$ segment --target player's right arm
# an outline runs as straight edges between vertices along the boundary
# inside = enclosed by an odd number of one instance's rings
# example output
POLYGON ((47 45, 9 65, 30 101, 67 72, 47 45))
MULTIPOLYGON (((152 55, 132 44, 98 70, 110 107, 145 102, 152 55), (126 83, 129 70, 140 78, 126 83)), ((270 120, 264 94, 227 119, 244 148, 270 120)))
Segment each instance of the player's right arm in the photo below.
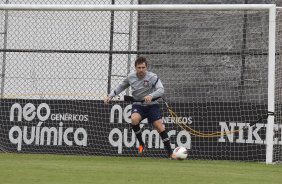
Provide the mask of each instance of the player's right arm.
POLYGON ((109 104, 113 97, 119 94, 131 85, 129 83, 128 77, 126 78, 117 86, 115 90, 114 90, 109 94, 108 94, 106 98, 105 96, 104 102, 105 104, 109 104))

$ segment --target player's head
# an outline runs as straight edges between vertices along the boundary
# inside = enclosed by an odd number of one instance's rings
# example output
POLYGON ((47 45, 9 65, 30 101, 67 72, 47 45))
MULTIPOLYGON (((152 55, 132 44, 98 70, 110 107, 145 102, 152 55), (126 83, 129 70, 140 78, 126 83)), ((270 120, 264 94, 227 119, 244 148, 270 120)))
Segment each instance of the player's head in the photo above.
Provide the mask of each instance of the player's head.
POLYGON ((141 78, 145 76, 147 69, 147 64, 148 66, 146 58, 142 57, 138 57, 135 62, 135 66, 136 72, 138 77, 142 77, 141 78))
POLYGON ((146 66, 147 68, 147 63, 148 65, 146 58, 144 57, 138 57, 135 62, 135 68, 138 64, 139 65, 144 63, 146 66))

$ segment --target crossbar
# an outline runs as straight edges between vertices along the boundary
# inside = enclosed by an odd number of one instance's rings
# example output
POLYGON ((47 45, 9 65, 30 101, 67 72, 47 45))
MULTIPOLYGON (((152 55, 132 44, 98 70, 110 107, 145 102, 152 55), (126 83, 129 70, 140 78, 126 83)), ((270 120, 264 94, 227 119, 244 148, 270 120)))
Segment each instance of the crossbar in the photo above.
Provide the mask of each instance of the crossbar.
POLYGON ((206 4, 208 5, 202 4, 198 5, 192 4, 194 5, 182 4, 162 4, 140 5, 85 5, 53 4, 52 5, 48 4, 0 4, 0 10, 15 10, 30 11, 28 10, 37 11, 52 11, 56 10, 61 11, 128 11, 151 10, 167 10, 165 11, 172 10, 216 10, 214 11, 221 10, 267 10, 277 6, 274 4, 206 4))

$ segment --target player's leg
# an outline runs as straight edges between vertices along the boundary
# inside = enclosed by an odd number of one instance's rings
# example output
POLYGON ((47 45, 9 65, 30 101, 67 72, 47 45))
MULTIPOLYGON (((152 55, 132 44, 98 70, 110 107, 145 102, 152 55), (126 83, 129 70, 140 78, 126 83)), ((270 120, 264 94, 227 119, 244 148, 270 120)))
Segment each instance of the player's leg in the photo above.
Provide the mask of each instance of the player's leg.
POLYGON ((162 119, 160 119, 153 122, 154 129, 155 128, 158 132, 159 134, 162 139, 164 146, 169 157, 173 157, 172 153, 173 153, 170 142, 170 139, 168 135, 162 122, 162 119))
POLYGON ((137 105, 133 105, 132 108, 131 120, 132 128, 135 133, 136 137, 140 144, 138 151, 139 153, 143 153, 145 146, 145 145, 142 139, 142 131, 140 127, 140 122, 141 122, 143 118, 142 117, 142 111, 141 107, 137 105))
POLYGON ((173 157, 173 152, 171 148, 170 141, 170 139, 165 129, 165 127, 161 118, 161 113, 159 105, 155 104, 156 105, 152 105, 149 112, 148 121, 154 123, 152 123, 154 127, 158 132, 161 137, 164 144, 164 146, 169 157, 173 157))

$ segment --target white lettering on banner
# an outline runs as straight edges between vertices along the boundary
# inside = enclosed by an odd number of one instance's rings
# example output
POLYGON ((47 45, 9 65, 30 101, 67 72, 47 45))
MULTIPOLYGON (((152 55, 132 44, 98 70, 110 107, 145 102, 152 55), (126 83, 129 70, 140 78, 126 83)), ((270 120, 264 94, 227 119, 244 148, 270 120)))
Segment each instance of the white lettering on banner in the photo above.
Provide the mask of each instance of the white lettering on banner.
MULTIPOLYGON (((265 144, 265 135, 266 129, 265 124, 257 123, 252 127, 247 124, 249 123, 235 122, 219 122, 219 126, 221 127, 221 132, 230 132, 226 134, 223 134, 219 137, 218 142, 224 142, 250 144, 265 144)), ((123 146, 128 147, 132 147, 135 143, 138 148, 138 141, 136 140, 134 132, 129 132, 129 129, 123 129, 115 128, 110 131, 108 139, 111 145, 118 148, 118 153, 122 154, 123 150, 123 146)), ((123 111, 123 108, 117 104, 112 107, 110 115, 110 123, 131 123, 130 118, 130 111, 132 107, 131 105, 126 106, 123 111)), ((148 142, 148 148, 163 148, 163 144, 159 136, 155 130, 144 129, 142 135, 143 139, 147 138, 148 142)), ((176 136, 176 140, 177 146, 183 146, 190 148, 191 144, 191 138, 190 133, 184 130, 177 132, 174 130, 170 130, 168 133, 169 136, 176 136), (181 142, 181 137, 186 137, 186 142, 184 143, 181 142)), ((172 117, 164 117, 162 118, 165 124, 171 124, 169 123, 179 122, 187 124, 192 124, 192 117, 180 117, 176 118, 172 117)), ((275 124, 274 127, 275 134, 274 139, 274 144, 282 145, 282 125, 275 124)), ((142 122, 141 126, 148 122, 146 120, 142 122)), ((171 144, 174 149, 176 146, 175 144, 171 144)))
POLYGON ((21 152, 23 143, 27 145, 32 145, 30 144, 39 145, 55 145, 59 146, 63 145, 63 143, 69 146, 73 146, 75 144, 79 146, 87 146, 87 140, 88 136, 86 130, 80 127, 76 128, 72 127, 63 127, 63 121, 88 121, 88 115, 74 114, 67 113, 63 114, 51 114, 51 109, 47 103, 43 103, 39 104, 37 108, 34 104, 28 103, 22 107, 19 103, 16 103, 11 106, 10 113, 10 120, 11 122, 15 121, 20 122, 26 121, 30 122, 37 117, 39 121, 36 126, 24 126, 22 127, 14 125, 9 131, 9 138, 10 142, 17 145, 17 150, 21 152), (60 121, 59 127, 53 127, 41 126, 45 121, 49 119, 49 116, 52 121, 60 121))
POLYGON ((132 107, 132 105, 128 105, 126 106, 124 112, 121 106, 117 104, 116 104, 111 108, 110 117, 110 123, 114 123, 114 121, 116 110, 118 113, 118 123, 122 123, 124 118, 124 122, 131 123, 130 116, 130 111, 132 107))
POLYGON ((88 115, 72 114, 67 113, 63 114, 51 114, 50 119, 53 121, 87 121, 89 120, 88 115))
MULTIPOLYGON (((131 131, 131 138, 129 135, 129 130, 127 129, 123 129, 123 131, 117 128, 113 128, 115 129, 112 129, 108 136, 109 142, 113 147, 117 147, 118 149, 118 154, 122 154, 123 150, 123 145, 129 148, 135 145, 136 143, 136 147, 139 147, 139 143, 136 139, 135 135, 133 131, 131 131)), ((181 146, 185 147, 190 150, 191 144, 191 137, 189 133, 187 131, 183 130, 177 133, 176 132, 175 130, 170 130, 172 131, 168 131, 168 135, 171 136, 176 136, 176 142, 177 146, 181 146), (184 136, 186 141, 184 144, 181 140, 184 136)), ((162 141, 158 134, 155 130, 144 129, 143 132, 142 137, 148 137, 148 148, 159 148, 164 148, 163 142, 162 141)), ((175 144, 170 144, 173 150, 176 146, 175 144)))
POLYGON ((163 117, 162 120, 163 118, 163 122, 168 124, 172 124, 176 122, 179 123, 190 124, 194 123, 192 121, 192 117, 176 117, 178 118, 174 117, 163 117))
MULTIPOLYGON (((123 109, 119 104, 115 104, 111 109, 110 114, 110 123, 115 123, 115 120, 117 120, 117 123, 121 123, 125 122, 127 123, 131 123, 131 118, 130 120, 132 106, 131 104, 126 106, 124 109, 123 111, 123 109), (117 119, 116 117, 115 115, 117 115, 117 119)), ((190 117, 162 117, 163 123, 167 124, 171 124, 176 122, 187 124, 191 124, 192 122, 192 117, 188 116, 190 117)), ((145 119, 140 123, 148 123, 147 119, 145 119)))
MULTIPOLYGON (((137 148, 139 147, 139 143, 136 139, 134 132, 127 129, 120 130, 119 128, 115 128, 110 131, 108 138, 110 144, 114 147, 118 147, 118 154, 122 154, 123 145, 128 148, 134 146, 135 143, 137 148)), ((119 104, 115 104, 111 109, 110 114, 110 123, 115 123, 115 119, 119 124, 124 122, 131 123, 131 118, 130 120, 132 105, 128 105, 123 109, 119 104)), ((159 135, 156 130, 143 129, 142 136, 143 140, 148 139, 148 148, 152 148, 154 145, 154 148, 163 148, 164 146, 162 141, 159 135)), ((191 138, 190 134, 186 131, 181 131, 177 133, 174 129, 168 132, 168 136, 176 136, 176 140, 177 146, 183 146, 189 149, 191 145, 191 138), (181 137, 185 137, 186 142, 182 144, 181 137)), ((176 120, 188 124, 192 124, 192 117, 181 117, 175 118, 167 117, 163 117, 164 123, 172 123, 176 120)), ((141 122, 140 127, 142 128, 146 122, 147 124, 148 122, 146 118, 141 122)), ((171 144, 173 150, 176 146, 175 144, 171 144)))
POLYGON ((53 142, 53 145, 62 145, 62 143, 64 143, 69 146, 73 146, 73 141, 76 145, 83 146, 87 146, 87 133, 85 129, 81 128, 74 129, 73 127, 69 127, 64 130, 63 129, 63 123, 61 122, 60 121, 59 128, 53 127, 42 127, 40 126, 44 123, 43 122, 39 122, 37 126, 28 127, 26 126, 22 127, 22 128, 18 126, 14 126, 10 129, 9 134, 9 138, 11 142, 12 143, 17 145, 17 151, 21 151, 23 142, 24 143, 28 145, 29 145, 33 143, 36 145, 49 145, 53 142), (68 139, 72 136, 74 141, 68 139), (27 130, 29 129, 30 131, 27 130))
POLYGON ((279 124, 274 124, 274 130, 275 134, 274 132, 275 135, 274 140, 274 144, 278 145, 282 145, 282 124, 277 125, 279 124))
MULTIPOLYGON (((253 126, 252 127, 245 123, 229 122, 227 126, 227 122, 218 122, 221 127, 221 132, 227 132, 227 134, 222 134, 221 136, 218 140, 218 142, 229 142, 233 143, 234 142, 239 143, 260 144, 266 144, 265 140, 261 138, 262 134, 261 136, 260 130, 262 130, 263 128, 264 133, 266 129, 265 124, 259 123, 257 123, 253 126), (240 131, 237 132, 233 132, 236 130, 235 129, 240 131), (242 128, 247 127, 244 129, 242 128)), ((274 126, 274 130, 276 133, 276 137, 274 137, 274 144, 277 144, 282 145, 282 125, 275 124, 274 126)))
POLYGON ((50 114, 50 108, 48 104, 44 103, 40 104, 36 110, 36 108, 32 103, 27 103, 22 109, 22 106, 20 104, 16 103, 12 105, 10 112, 10 121, 15 121, 15 117, 14 116, 16 111, 16 109, 18 114, 17 121, 20 122, 22 121, 22 117, 27 121, 31 121, 37 116, 40 121, 45 121, 49 118, 50 114), (43 115, 41 113, 44 108, 47 114, 43 115), (35 113, 35 109, 36 111, 35 113))

